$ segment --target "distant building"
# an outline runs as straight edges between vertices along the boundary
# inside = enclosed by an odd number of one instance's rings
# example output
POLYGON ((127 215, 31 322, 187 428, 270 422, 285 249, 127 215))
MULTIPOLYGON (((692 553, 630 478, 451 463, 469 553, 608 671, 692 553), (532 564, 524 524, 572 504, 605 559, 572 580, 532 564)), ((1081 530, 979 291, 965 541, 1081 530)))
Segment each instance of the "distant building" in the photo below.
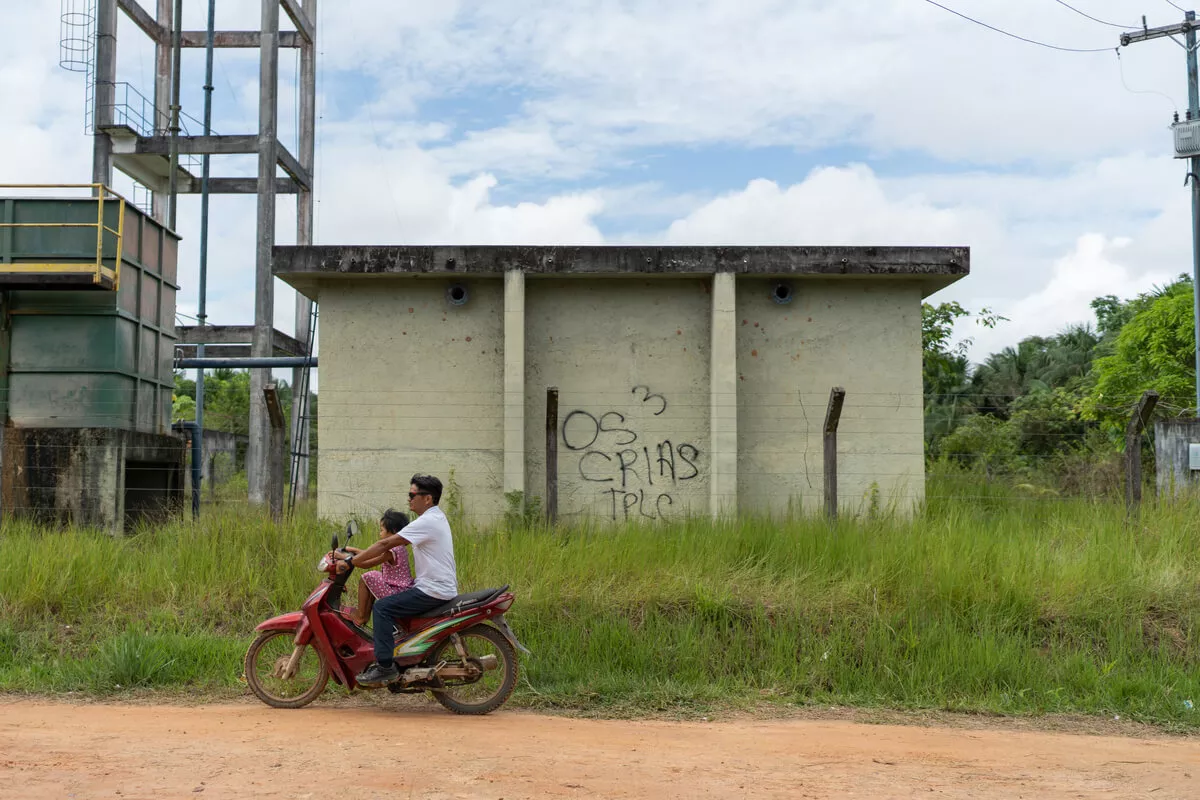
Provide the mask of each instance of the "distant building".
POLYGON ((558 388, 557 456, 560 518, 588 515, 608 520, 674 518, 685 514, 819 512, 822 501, 822 429, 830 390, 839 385, 847 391, 839 436, 839 504, 853 511, 873 502, 905 512, 924 497, 921 299, 968 274, 970 252, 966 248, 762 247, 515 247, 280 247, 275 250, 274 274, 321 304, 319 512, 332 518, 403 506, 409 477, 418 470, 454 480, 468 516, 487 521, 504 513, 506 492, 542 497, 546 488, 546 387, 558 388))

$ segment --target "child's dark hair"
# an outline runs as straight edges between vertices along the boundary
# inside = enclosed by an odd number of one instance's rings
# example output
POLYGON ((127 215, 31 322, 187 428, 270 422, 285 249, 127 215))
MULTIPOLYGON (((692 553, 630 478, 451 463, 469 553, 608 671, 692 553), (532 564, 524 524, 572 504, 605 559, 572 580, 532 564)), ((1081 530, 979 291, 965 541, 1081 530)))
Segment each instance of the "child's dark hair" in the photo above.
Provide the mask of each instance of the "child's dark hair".
POLYGON ((392 534, 396 534, 408 524, 409 520, 407 516, 403 513, 394 509, 389 509, 381 516, 381 524, 388 533, 392 534))

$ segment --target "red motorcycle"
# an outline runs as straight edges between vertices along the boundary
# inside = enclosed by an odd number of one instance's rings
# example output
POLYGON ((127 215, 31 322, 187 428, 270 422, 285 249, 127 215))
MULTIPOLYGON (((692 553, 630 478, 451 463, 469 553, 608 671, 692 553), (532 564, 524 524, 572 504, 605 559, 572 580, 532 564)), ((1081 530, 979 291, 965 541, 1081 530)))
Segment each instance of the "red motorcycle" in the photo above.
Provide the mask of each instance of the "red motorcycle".
MULTIPOLYGON (((431 693, 440 704, 454 713, 477 715, 490 713, 505 703, 515 688, 519 669, 516 651, 529 652, 516 638, 503 615, 516 599, 507 586, 460 595, 432 611, 397 623, 395 660, 401 675, 386 687, 393 693, 431 693)), ((341 550, 336 532, 332 540, 332 551, 320 560, 317 570, 327 574, 298 611, 280 615, 257 625, 258 635, 245 656, 245 678, 253 693, 266 704, 278 708, 301 708, 322 694, 330 678, 351 690, 359 686, 354 678, 374 661, 373 634, 348 618, 349 609, 339 604, 352 568, 339 573, 333 555, 341 550)), ((346 545, 358 530, 353 521, 346 528, 346 545)))

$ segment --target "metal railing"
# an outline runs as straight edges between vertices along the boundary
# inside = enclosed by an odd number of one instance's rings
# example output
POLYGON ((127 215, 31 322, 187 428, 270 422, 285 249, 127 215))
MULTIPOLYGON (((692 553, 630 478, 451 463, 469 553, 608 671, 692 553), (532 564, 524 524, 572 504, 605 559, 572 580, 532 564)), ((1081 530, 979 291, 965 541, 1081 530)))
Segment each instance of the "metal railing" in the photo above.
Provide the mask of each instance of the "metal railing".
POLYGON ((103 286, 106 278, 110 281, 112 292, 119 289, 126 204, 126 199, 102 184, 0 184, 0 190, 88 190, 94 193, 97 210, 95 222, 0 222, 0 234, 16 230, 46 228, 62 229, 91 228, 96 229, 96 242, 95 261, 24 261, 12 263, 11 254, 0 250, 0 258, 9 259, 0 265, 0 274, 84 275, 91 276, 93 285, 103 286), (105 265, 105 233, 116 237, 112 269, 105 265), (117 220, 115 229, 105 224, 105 208, 110 203, 117 203, 117 220))

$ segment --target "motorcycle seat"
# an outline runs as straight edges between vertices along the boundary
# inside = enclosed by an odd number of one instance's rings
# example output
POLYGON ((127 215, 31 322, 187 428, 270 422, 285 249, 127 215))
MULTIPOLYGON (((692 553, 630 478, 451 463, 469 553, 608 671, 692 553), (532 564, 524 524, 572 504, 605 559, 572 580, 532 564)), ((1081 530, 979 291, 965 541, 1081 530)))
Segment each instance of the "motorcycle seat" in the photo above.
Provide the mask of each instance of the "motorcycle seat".
POLYGON ((509 589, 509 584, 502 587, 488 589, 459 595, 444 604, 424 613, 415 616, 419 619, 453 616, 469 609, 485 605, 501 595, 509 589))

